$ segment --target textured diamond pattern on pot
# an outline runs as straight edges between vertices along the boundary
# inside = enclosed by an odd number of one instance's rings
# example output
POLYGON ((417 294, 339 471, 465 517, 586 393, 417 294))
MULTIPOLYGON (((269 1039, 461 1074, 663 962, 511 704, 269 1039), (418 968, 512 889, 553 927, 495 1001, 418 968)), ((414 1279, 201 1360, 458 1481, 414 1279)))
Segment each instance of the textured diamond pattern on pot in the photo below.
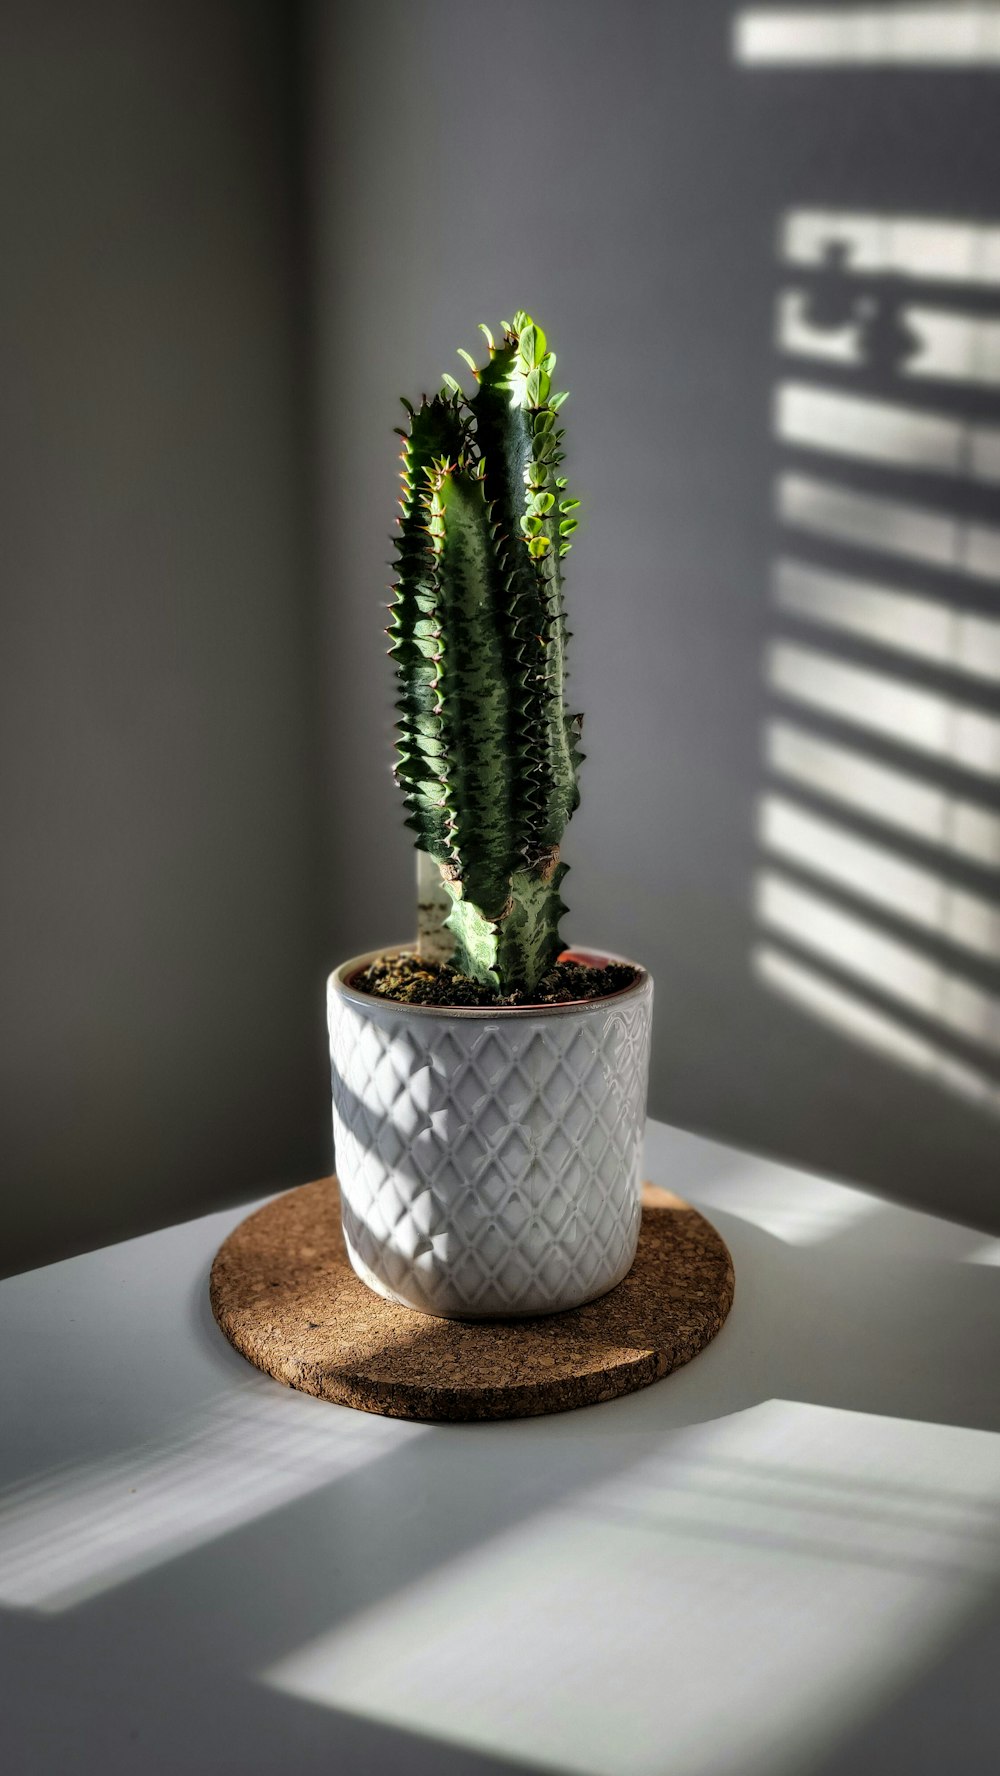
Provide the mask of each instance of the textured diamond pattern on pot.
POLYGON ((644 1118, 651 996, 649 987, 627 1000, 546 1018, 456 1019, 417 1016, 379 1000, 359 1005, 331 991, 330 1014, 336 1153, 348 1247, 360 1273, 394 1298, 429 1312, 480 1315, 546 1311, 578 1304, 612 1286, 632 1263, 639 1224, 639 1160, 644 1118))

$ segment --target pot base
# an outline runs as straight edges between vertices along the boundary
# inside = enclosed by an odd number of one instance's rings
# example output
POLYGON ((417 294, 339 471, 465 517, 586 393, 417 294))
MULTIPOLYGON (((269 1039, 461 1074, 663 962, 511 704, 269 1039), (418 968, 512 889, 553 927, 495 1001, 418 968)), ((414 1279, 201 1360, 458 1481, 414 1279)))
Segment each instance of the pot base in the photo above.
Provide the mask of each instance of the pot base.
POLYGON ((247 1218, 227 1239, 213 1261, 210 1289, 214 1317, 237 1351, 286 1385, 361 1410, 417 1421, 489 1420, 541 1415, 596 1403, 638 1390, 692 1359, 718 1333, 733 1301, 733 1271, 726 1245, 708 1221, 671 1193, 645 1185, 639 1246, 630 1272, 618 1285, 586 1306, 548 1316, 471 1320, 419 1315, 372 1292, 353 1271, 344 1243, 337 1180, 328 1178, 289 1192, 247 1218))
MULTIPOLYGON (((345 1247, 348 1259, 354 1272, 369 1289, 386 1301, 427 1317, 448 1320, 494 1322, 500 1319, 517 1320, 548 1318, 573 1310, 559 1307, 508 1307, 479 1311, 468 1309, 450 1311, 430 1304, 417 1306, 413 1301, 391 1290, 363 1260, 345 1235, 345 1247)), ((602 1298, 621 1283, 628 1274, 634 1260, 634 1254, 629 1254, 615 1275, 604 1285, 575 1306, 587 1305, 602 1298)))

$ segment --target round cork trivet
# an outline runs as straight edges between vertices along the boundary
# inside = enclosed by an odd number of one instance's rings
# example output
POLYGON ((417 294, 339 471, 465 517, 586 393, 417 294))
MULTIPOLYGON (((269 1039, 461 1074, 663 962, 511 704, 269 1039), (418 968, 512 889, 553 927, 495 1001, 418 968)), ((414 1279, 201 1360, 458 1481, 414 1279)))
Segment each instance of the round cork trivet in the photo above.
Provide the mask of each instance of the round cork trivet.
POLYGON ((646 1184, 637 1259, 625 1280, 605 1296, 570 1312, 513 1320, 458 1320, 432 1317, 386 1301, 372 1292, 352 1271, 342 1239, 338 1185, 333 1177, 288 1192, 245 1219, 222 1244, 213 1263, 209 1288, 215 1319, 232 1344, 255 1365, 288 1386, 346 1405, 387 1416, 424 1421, 492 1420, 553 1413, 606 1400, 640 1389, 692 1359, 719 1332, 733 1301, 734 1277, 728 1249, 710 1223, 674 1194, 646 1184))

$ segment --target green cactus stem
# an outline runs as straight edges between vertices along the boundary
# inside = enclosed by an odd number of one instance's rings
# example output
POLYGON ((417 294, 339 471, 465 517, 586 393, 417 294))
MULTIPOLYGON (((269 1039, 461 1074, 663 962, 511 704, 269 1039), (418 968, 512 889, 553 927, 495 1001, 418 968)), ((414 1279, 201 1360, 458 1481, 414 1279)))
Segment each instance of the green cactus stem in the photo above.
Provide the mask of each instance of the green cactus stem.
POLYGON ((567 715, 564 701, 566 632, 561 568, 577 521, 560 470, 563 436, 556 417, 564 396, 550 392, 555 360, 538 325, 519 312, 495 344, 487 329, 488 362, 473 370, 479 387, 469 400, 452 377, 439 394, 406 411, 396 579, 389 631, 399 686, 396 771, 418 847, 435 860, 453 906, 445 923, 454 941, 454 966, 501 994, 534 988, 560 954, 561 884, 567 870, 559 852, 566 823, 577 805, 580 717, 567 715))

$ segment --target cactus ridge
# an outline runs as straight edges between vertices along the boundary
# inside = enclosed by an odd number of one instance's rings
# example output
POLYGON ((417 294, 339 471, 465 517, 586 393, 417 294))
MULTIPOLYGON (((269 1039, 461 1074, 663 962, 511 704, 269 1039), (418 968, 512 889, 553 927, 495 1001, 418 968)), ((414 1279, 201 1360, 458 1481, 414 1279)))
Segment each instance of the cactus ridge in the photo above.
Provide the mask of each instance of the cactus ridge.
POLYGON ((560 474, 563 434, 556 417, 564 397, 551 394, 553 359, 541 329, 521 311, 504 324, 499 344, 485 327, 489 360, 474 372, 479 388, 469 400, 453 377, 418 409, 406 404, 394 593, 388 632, 399 685, 396 771, 417 845, 436 859, 454 905, 447 924, 455 939, 457 966, 500 991, 535 985, 560 953, 559 920, 566 910, 558 889, 567 868, 558 855, 565 824, 578 804, 580 716, 565 713, 566 631, 561 566, 576 527, 575 508, 560 474))

